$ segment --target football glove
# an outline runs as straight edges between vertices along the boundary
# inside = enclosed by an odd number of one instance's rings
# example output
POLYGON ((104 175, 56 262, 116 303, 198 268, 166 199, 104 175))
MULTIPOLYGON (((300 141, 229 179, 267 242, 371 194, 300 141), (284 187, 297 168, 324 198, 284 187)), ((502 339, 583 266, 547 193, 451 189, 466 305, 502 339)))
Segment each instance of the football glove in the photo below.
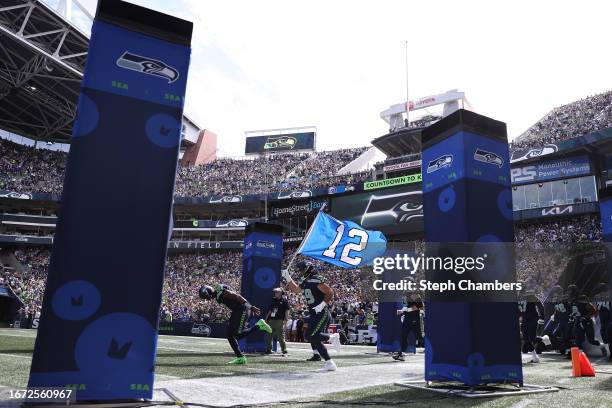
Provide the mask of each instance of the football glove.
POLYGON ((322 301, 321 303, 314 307, 314 311, 318 314, 322 312, 323 310, 327 305, 325 301, 322 301))

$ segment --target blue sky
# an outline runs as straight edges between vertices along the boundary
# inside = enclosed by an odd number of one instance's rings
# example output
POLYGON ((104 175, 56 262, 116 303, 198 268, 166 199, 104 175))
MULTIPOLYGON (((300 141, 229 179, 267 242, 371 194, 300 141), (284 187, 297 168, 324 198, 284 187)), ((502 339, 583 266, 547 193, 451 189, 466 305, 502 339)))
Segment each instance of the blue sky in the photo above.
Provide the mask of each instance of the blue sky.
MULTIPOLYGON (((406 100, 404 40, 409 41, 410 99, 439 93, 456 88, 464 92, 476 112, 507 122, 511 138, 519 135, 553 107, 612 88, 609 23, 612 5, 604 1, 473 1, 431 0, 424 2, 383 0, 366 2, 345 0, 296 2, 269 0, 248 1, 172 0, 133 0, 138 4, 191 20, 194 24, 193 48, 187 95, 186 113, 202 126, 219 134, 219 154, 236 156, 243 154, 245 130, 315 125, 318 129, 318 149, 330 149, 367 145, 372 139, 385 133, 387 127, 378 114, 388 106, 406 100)), ((91 10, 95 8, 95 0, 82 0, 91 10)))

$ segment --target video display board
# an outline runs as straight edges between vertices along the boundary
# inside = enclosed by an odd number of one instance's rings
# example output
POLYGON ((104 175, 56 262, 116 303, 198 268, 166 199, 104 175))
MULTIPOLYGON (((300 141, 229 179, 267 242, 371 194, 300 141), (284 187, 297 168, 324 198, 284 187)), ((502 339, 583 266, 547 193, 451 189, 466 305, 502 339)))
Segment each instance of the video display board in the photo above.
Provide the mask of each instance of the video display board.
POLYGON ((424 228, 423 219, 423 210, 421 184, 409 184, 398 187, 385 188, 363 193, 333 197, 331 207, 331 215, 340 220, 349 220, 357 223, 367 229, 380 231, 387 235, 395 235, 409 233, 422 232, 424 228))
POLYGON ((245 154, 259 154, 271 152, 284 152, 308 150, 315 150, 315 132, 303 132, 301 133, 290 133, 273 135, 255 136, 250 136, 246 138, 245 150, 245 154))

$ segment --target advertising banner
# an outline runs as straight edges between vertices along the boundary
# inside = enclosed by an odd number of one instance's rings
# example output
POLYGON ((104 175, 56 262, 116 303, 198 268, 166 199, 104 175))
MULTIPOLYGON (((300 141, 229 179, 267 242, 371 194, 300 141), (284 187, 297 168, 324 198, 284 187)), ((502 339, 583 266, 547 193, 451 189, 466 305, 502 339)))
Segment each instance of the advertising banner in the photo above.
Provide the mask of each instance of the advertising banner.
POLYGON ((277 219, 300 216, 316 215, 321 207, 328 204, 329 200, 325 198, 318 198, 320 199, 297 200, 291 200, 271 202, 269 204, 269 213, 271 219, 277 219))
MULTIPOLYGON (((244 241, 243 264, 241 283, 241 295, 252 304, 260 308, 264 318, 270 306, 272 296, 272 288, 280 286, 280 275, 283 252, 282 227, 272 224, 256 223, 248 227, 244 241)), ((266 352, 265 338, 263 332, 255 332, 239 341, 242 350, 248 352, 266 352)), ((250 324, 255 323, 259 317, 251 316, 250 324)))
POLYGON ((412 161, 395 164, 389 165, 383 167, 383 171, 388 172, 396 171, 401 170, 413 168, 420 168, 422 163, 421 160, 414 160, 416 161, 412 161))
POLYGON ((511 181, 513 185, 522 184, 528 184, 536 182, 587 175, 591 174, 592 170, 589 158, 585 155, 582 155, 563 159, 550 160, 519 167, 513 167, 511 170, 511 181))
POLYGON ((181 137, 181 124, 189 64, 192 23, 119 0, 100 0, 92 29, 87 60, 67 164, 61 204, 29 379, 29 387, 73 387, 78 400, 152 399, 159 312, 171 220, 174 184, 181 137))
MULTIPOLYGON (((477 247, 471 250, 469 245, 461 247, 456 243, 500 243, 490 264, 481 276, 488 282, 501 276, 504 283, 516 280, 515 265, 511 250, 514 239, 508 144, 505 124, 465 110, 459 110, 423 131, 423 201, 425 216, 425 232, 428 257, 452 255, 451 260, 465 259, 464 254, 472 255, 482 253, 477 247)), ((438 294, 426 303, 425 334, 425 381, 457 381, 469 385, 503 382, 523 383, 517 306, 515 292, 505 292, 509 299, 495 299, 495 294, 471 290, 464 292, 459 290, 460 297, 453 291, 438 294), (496 340, 493 345, 488 339, 489 333, 495 333, 496 340), (448 333, 453 333, 453 342, 448 341, 448 333)), ((429 281, 438 282, 462 279, 464 270, 437 268, 425 272, 429 281)))
POLYGON ((364 191, 397 186, 400 185, 419 183, 423 182, 422 181, 422 177, 420 173, 416 174, 374 181, 369 182, 365 182, 363 187, 364 191))

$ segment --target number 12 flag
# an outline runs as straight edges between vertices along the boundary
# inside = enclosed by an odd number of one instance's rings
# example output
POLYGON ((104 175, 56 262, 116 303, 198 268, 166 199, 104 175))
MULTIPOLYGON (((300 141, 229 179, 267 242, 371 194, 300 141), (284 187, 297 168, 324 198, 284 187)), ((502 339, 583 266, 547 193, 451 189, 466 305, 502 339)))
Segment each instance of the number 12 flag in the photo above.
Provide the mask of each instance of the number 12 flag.
POLYGON ((352 221, 340 221, 320 210, 299 248, 297 253, 345 268, 354 268, 370 264, 374 259, 385 253, 387 240, 380 231, 368 231, 352 221))

